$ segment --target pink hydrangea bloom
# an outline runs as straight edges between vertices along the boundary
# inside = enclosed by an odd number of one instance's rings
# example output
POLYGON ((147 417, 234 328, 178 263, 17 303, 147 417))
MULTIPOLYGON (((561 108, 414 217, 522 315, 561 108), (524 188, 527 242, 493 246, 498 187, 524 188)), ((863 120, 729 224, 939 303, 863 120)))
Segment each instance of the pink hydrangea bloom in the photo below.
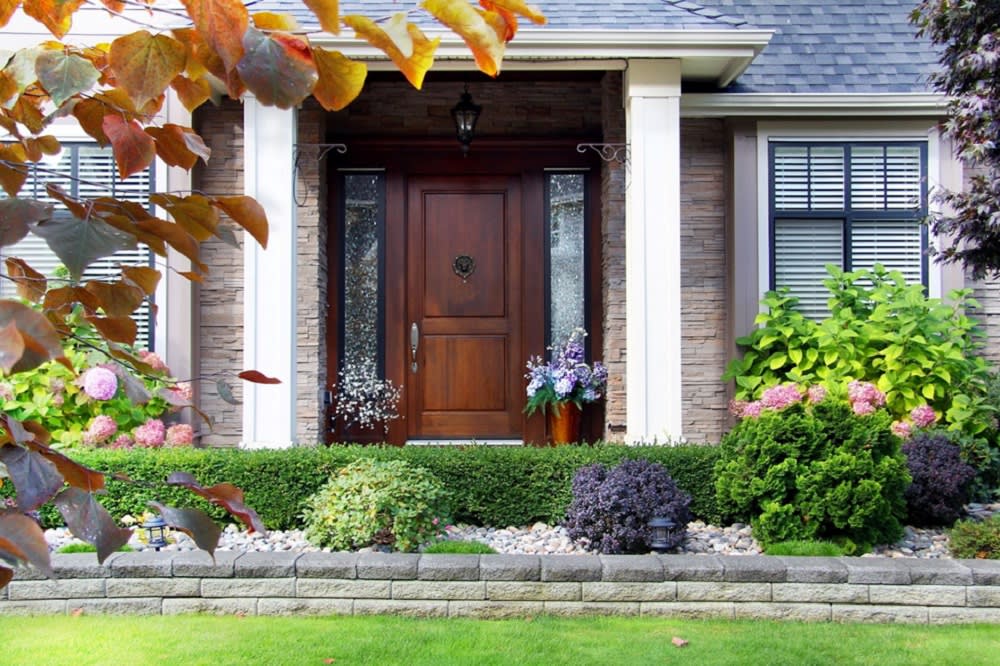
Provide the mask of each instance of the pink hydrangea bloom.
POLYGON ((180 399, 190 403, 193 399, 193 388, 190 382, 177 382, 171 389, 177 396, 180 399))
POLYGON ((168 428, 165 435, 165 443, 169 446, 189 446, 193 444, 194 434, 192 426, 188 424, 175 424, 168 428))
POLYGON ((52 401, 53 406, 58 407, 63 407, 65 400, 63 393, 58 393, 53 396, 52 401))
POLYGON ((730 414, 736 417, 742 417, 744 413, 746 407, 748 403, 746 401, 738 400, 730 400, 728 410, 730 414))
POLYGON ((59 393, 65 390, 65 381, 59 378, 51 379, 49 385, 50 390, 54 393, 59 393))
POLYGON ((117 424, 112 417, 104 415, 98 415, 92 421, 87 430, 83 435, 83 439, 86 444, 93 445, 99 444, 107 440, 116 434, 118 429, 117 424))
POLYGON ((891 430, 893 434, 902 439, 908 439, 912 433, 912 428, 910 423, 905 421, 894 421, 891 426, 891 430))
POLYGON ((934 424, 937 420, 937 416, 933 408, 925 404, 915 408, 909 413, 914 425, 920 428, 927 428, 934 424))
POLYGON ((808 388, 807 393, 808 402, 811 404, 817 404, 823 401, 827 394, 826 388, 820 385, 813 385, 808 388))
POLYGON ((870 402, 859 400, 852 402, 852 408, 854 413, 858 415, 867 415, 873 413, 877 407, 870 402))
POLYGON ((135 445, 135 443, 131 436, 127 434, 120 434, 107 448, 118 449, 132 449, 135 445))
POLYGON ((854 403, 859 402, 869 403, 874 407, 883 406, 885 403, 885 395, 873 384, 869 382, 851 381, 848 387, 848 394, 850 402, 854 403))
POLYGON ((13 400, 14 397, 13 390, 10 384, 4 383, 0 383, 0 398, 3 398, 5 400, 13 400))
POLYGON ((764 407, 769 409, 780 410, 785 408, 800 401, 802 396, 797 386, 791 383, 787 383, 768 388, 762 394, 760 401, 764 407))
POLYGON ((103 367, 95 367, 88 370, 83 377, 83 385, 85 393, 92 398, 96 400, 110 400, 115 394, 118 387, 118 382, 117 378, 113 372, 103 367))
POLYGON ((154 371, 168 373, 169 369, 162 359, 155 352, 144 350, 138 353, 139 359, 151 366, 154 371))
POLYGON ((748 403, 744 408, 741 416, 744 418, 755 418, 759 417, 764 407, 762 402, 758 400, 748 403))
POLYGON ((150 419, 143 425, 138 427, 133 431, 135 442, 138 446, 149 447, 159 447, 163 445, 165 438, 166 428, 162 421, 158 419, 150 419))

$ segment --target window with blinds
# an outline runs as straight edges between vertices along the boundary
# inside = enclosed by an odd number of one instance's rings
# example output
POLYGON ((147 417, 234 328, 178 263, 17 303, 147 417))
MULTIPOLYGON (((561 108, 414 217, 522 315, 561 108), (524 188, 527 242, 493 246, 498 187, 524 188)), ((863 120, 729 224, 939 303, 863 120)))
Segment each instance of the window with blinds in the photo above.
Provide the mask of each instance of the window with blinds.
MULTIPOLYGON (((75 198, 93 198, 111 196, 149 207, 149 196, 154 187, 154 176, 151 168, 124 179, 119 179, 111 150, 101 148, 93 144, 63 144, 63 150, 58 156, 33 166, 19 196, 33 198, 55 205, 55 216, 70 216, 65 207, 46 194, 46 183, 58 184, 75 198)), ((60 262, 41 237, 30 234, 15 245, 2 248, 2 257, 20 257, 32 267, 50 278, 54 275, 60 262)), ((153 262, 152 252, 147 246, 139 244, 136 249, 122 251, 92 264, 84 273, 84 280, 120 278, 122 265, 152 266, 153 262)), ((136 347, 151 349, 153 344, 153 322, 150 304, 146 301, 133 315, 138 327, 136 347)), ((16 294, 14 285, 5 280, 0 280, 0 297, 12 297, 16 294)))
POLYGON ((927 285, 926 230, 921 221, 926 215, 926 143, 917 142, 797 143, 774 142, 770 143, 771 289, 786 287, 799 299, 799 309, 808 317, 818 319, 828 315, 828 293, 822 282, 827 278, 826 264, 833 264, 852 271, 880 264, 902 273, 908 282, 927 285))

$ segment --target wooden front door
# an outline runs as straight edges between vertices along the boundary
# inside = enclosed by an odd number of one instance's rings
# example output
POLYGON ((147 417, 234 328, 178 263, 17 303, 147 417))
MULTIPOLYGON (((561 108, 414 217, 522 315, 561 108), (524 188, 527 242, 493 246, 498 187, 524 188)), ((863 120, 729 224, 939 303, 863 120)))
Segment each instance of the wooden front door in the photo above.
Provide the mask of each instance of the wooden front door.
POLYGON ((406 231, 406 370, 405 389, 407 439, 477 438, 522 439, 522 291, 521 280, 522 234, 520 178, 508 176, 410 177, 407 186, 406 231))

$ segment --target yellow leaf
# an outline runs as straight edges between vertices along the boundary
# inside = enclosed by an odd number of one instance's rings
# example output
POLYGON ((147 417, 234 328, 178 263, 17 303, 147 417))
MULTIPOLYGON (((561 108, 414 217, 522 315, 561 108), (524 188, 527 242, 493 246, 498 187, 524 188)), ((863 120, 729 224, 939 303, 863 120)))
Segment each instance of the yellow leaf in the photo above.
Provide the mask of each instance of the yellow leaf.
POLYGON ((9 197, 16 197, 27 178, 27 166, 22 167, 5 164, 3 162, 14 164, 24 164, 27 158, 24 148, 21 144, 10 144, 8 145, 0 145, 0 185, 9 197))
POLYGON ((20 4, 20 0, 0 0, 0 28, 5 26, 20 4))
POLYGON ((541 25, 547 22, 546 18, 539 9, 520 0, 486 0, 481 3, 486 9, 492 9, 486 5, 492 5, 492 8, 503 9, 515 14, 525 17, 535 24, 541 25))
POLYGON ((294 17, 287 14, 282 14, 270 12, 259 12, 251 15, 251 21, 256 29, 268 31, 275 30, 280 31, 293 32, 298 30, 299 26, 294 17))
POLYGON ((346 107, 361 93, 367 74, 366 63, 354 61, 344 56, 340 52, 314 48, 313 55, 319 76, 319 80, 313 90, 313 95, 327 111, 337 111, 346 107))
POLYGON ((357 36, 385 52, 414 87, 420 90, 426 72, 433 66, 434 54, 441 38, 428 39, 418 27, 411 23, 407 24, 407 30, 413 42, 413 53, 408 59, 399 50, 391 38, 371 19, 358 15, 343 16, 343 22, 354 30, 357 36))
POLYGON ((219 207, 232 219, 249 233, 266 250, 268 239, 268 225, 264 209, 253 198, 245 196, 234 196, 232 197, 217 197, 213 203, 219 207))
POLYGON ((70 30, 73 15, 79 7, 83 4, 84 0, 24 0, 22 5, 24 13, 45 25, 53 35, 61 39, 70 30))
POLYGON ((420 5, 434 16, 437 20, 462 37, 473 54, 478 68, 485 74, 494 77, 499 73, 504 50, 504 41, 507 27, 502 18, 496 12, 482 12, 465 1, 447 0, 423 0, 420 5))
POLYGON ((153 35, 146 31, 142 30, 115 39, 112 43, 110 53, 110 66, 116 77, 119 86, 126 91, 137 107, 142 107, 145 103, 161 94, 174 78, 184 70, 186 59, 186 49, 182 43, 166 35, 153 35))
POLYGON ((212 88, 205 77, 199 78, 193 80, 182 75, 178 75, 171 83, 171 86, 177 94, 181 102, 187 110, 192 112, 200 106, 206 101, 213 98, 212 93, 212 88))
POLYGON ((405 59, 412 57, 413 51, 413 41, 407 30, 407 16, 406 12, 398 12, 392 16, 382 29, 405 59))
POLYGON ((332 34, 339 34, 340 29, 339 12, 339 4, 338 0, 303 0, 303 2, 313 13, 317 18, 321 27, 326 31, 332 34))
POLYGON ((249 13, 241 0, 181 0, 201 37, 221 58, 227 72, 233 71, 244 54, 243 37, 249 24, 249 13))

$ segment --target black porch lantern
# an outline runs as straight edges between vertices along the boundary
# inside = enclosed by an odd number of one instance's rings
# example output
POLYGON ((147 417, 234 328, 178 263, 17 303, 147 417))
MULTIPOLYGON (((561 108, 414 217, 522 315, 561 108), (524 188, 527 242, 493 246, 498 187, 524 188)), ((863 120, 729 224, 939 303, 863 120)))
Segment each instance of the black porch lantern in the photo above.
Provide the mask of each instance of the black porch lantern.
POLYGON ((671 549, 675 534, 676 522, 669 518, 656 516, 652 518, 648 524, 651 530, 650 537, 650 547, 654 552, 661 553, 665 553, 671 549))
POLYGON ((165 536, 165 532, 167 524, 160 515, 155 514, 144 522, 142 526, 145 529, 147 538, 147 545, 157 551, 169 544, 165 536))
POLYGON ((482 110, 482 106, 473 103, 471 95, 468 91, 468 86, 466 85, 458 103, 450 111, 455 124, 458 139, 464 156, 468 155, 470 144, 474 137, 475 127, 482 110))

